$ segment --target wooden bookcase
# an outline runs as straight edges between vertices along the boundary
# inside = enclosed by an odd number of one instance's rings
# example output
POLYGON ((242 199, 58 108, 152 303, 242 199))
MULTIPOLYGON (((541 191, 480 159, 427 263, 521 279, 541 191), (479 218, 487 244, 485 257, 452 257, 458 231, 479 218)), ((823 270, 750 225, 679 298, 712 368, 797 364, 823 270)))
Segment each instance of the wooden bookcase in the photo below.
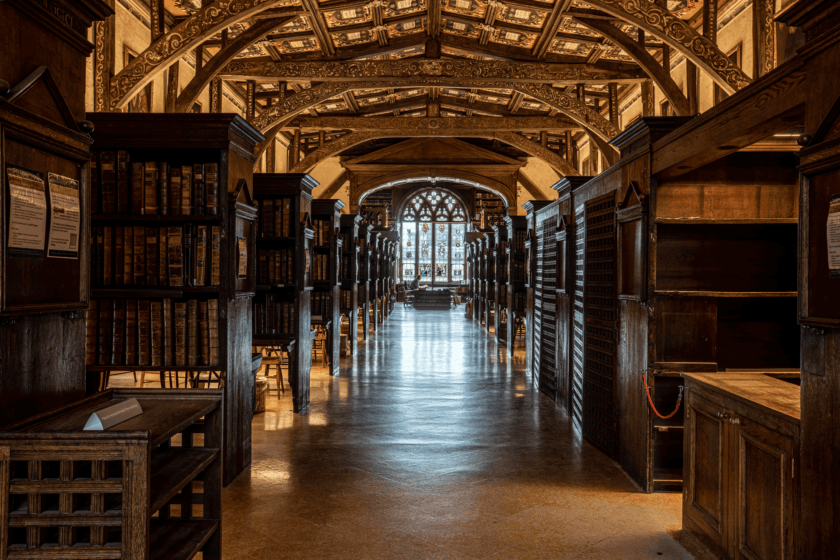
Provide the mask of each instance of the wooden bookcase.
POLYGON ((342 250, 340 279, 341 283, 340 302, 340 314, 348 318, 349 325, 348 336, 350 344, 350 354, 354 355, 358 348, 358 334, 357 336, 359 311, 360 248, 359 243, 359 229, 362 217, 358 215, 341 215, 340 220, 340 234, 342 241, 342 250))
POLYGON ((496 343, 507 344, 508 311, 508 301, 507 280, 508 268, 507 261, 508 257, 507 248, 508 243, 507 228, 504 223, 492 226, 496 242, 493 254, 493 259, 495 264, 494 287, 494 334, 496 343))
POLYGON ((398 232, 391 229, 379 231, 382 245, 380 261, 380 273, 381 295, 380 295, 383 318, 386 318, 392 312, 393 308, 392 294, 395 294, 396 286, 396 261, 399 250, 400 236, 398 232))
POLYGON ((468 293, 472 303, 470 319, 477 320, 480 316, 481 303, 479 282, 480 270, 480 258, 478 240, 482 235, 475 232, 465 232, 465 241, 468 264, 468 293))
POLYGON ((495 327, 495 321, 496 311, 495 307, 497 299, 495 291, 496 287, 496 262, 495 258, 496 240, 494 233, 489 231, 484 233, 482 241, 482 290, 484 302, 483 309, 483 320, 486 332, 490 332, 491 327, 495 327))
POLYGON ((254 304, 254 345, 281 349, 289 354, 289 368, 288 379, 292 389, 294 413, 307 413, 310 403, 310 378, 312 347, 311 322, 311 293, 314 287, 313 270, 314 234, 311 216, 313 196, 310 191, 319 184, 307 174, 266 173, 254 175, 254 197, 260 205, 260 218, 256 242, 259 259, 257 293, 254 304), (277 210, 278 202, 284 214, 280 218, 281 230, 277 229, 277 210), (269 262, 275 260, 273 277, 269 262))
POLYGON ((525 286, 526 359, 526 374, 531 376, 535 387, 538 386, 540 332, 536 329, 540 326, 537 322, 538 317, 535 303, 537 295, 537 284, 542 281, 538 279, 538 250, 539 244, 536 229, 536 212, 545 206, 550 204, 550 201, 529 201, 522 205, 526 210, 525 265, 526 269, 525 286))
POLYGON ((92 198, 100 200, 95 210, 110 210, 91 214, 91 252, 95 243, 96 259, 91 259, 91 310, 88 317, 87 370, 92 386, 111 371, 159 372, 162 386, 165 372, 186 372, 195 380, 223 387, 227 414, 225 421, 224 481, 227 486, 250 462, 253 377, 251 370, 252 298, 255 292, 255 223, 257 212, 251 197, 255 145, 264 137, 239 116, 231 114, 161 114, 89 113, 99 166, 92 198), (181 208, 176 210, 172 194, 178 192, 165 170, 166 163, 172 170, 204 165, 205 197, 201 195, 198 168, 190 185, 181 180, 181 208), (217 168, 216 213, 212 212, 211 165, 217 168), (103 163, 107 154, 113 155, 114 175, 108 178, 103 163), (103 205, 109 182, 115 202, 112 208, 103 205), (98 328, 93 330, 94 310, 98 311, 98 328), (149 173, 150 163, 158 168, 154 176, 149 173), (131 320, 136 305, 136 329, 131 320), (171 207, 164 215, 164 201, 171 207))
POLYGON ((358 305, 362 326, 363 336, 363 340, 367 340, 371 326, 370 321, 373 299, 372 290, 375 291, 375 285, 371 280, 371 260, 372 256, 371 241, 371 232, 373 227, 369 222, 362 220, 359 225, 359 232, 358 236, 359 248, 359 272, 358 295, 358 305))
POLYGON ((505 225, 507 240, 505 248, 507 266, 506 279, 506 293, 508 326, 507 331, 507 350, 509 356, 513 356, 515 348, 515 341, 517 322, 524 321, 526 294, 525 288, 526 274, 526 248, 525 244, 527 231, 525 216, 506 216, 505 225))
POLYGON ((506 207, 504 202, 498 195, 479 189, 473 189, 473 204, 474 212, 479 215, 479 226, 488 229, 495 225, 502 225, 506 216, 506 207), (483 223, 481 223, 481 216, 483 210, 483 223))
POLYGON ((116 389, 102 392, 6 427, 0 435, 0 554, 4 558, 101 558, 189 560, 200 552, 204 560, 220 560, 222 531, 221 493, 222 481, 224 396, 221 390, 116 389), (130 398, 137 398, 144 413, 104 431, 82 431, 92 413, 130 398))
POLYGON ((313 290, 310 295, 312 310, 312 325, 322 324, 327 330, 328 359, 331 375, 339 375, 340 362, 340 308, 339 293, 341 281, 340 273, 343 244, 340 233, 340 211, 345 205, 342 201, 335 199, 319 199, 312 201, 312 221, 315 234, 314 255, 314 271, 313 290))
POLYGON ((370 318, 370 327, 375 333, 381 320, 380 314, 381 310, 380 300, 381 294, 380 271, 380 255, 382 243, 380 231, 377 230, 377 226, 372 226, 368 233, 368 245, 369 249, 368 262, 368 291, 370 318))

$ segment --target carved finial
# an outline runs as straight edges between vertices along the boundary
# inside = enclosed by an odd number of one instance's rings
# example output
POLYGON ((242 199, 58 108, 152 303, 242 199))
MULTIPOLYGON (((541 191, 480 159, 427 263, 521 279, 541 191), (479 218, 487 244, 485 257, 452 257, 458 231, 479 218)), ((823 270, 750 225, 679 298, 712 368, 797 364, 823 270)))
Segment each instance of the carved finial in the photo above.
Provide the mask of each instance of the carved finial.
POLYGON ((0 79, 0 97, 6 97, 9 92, 11 88, 10 84, 7 81, 0 79))
POLYGON ((83 120, 78 123, 79 129, 85 134, 90 135, 94 130, 94 125, 91 121, 83 120))
POLYGON ((798 137, 796 141, 799 146, 804 147, 808 145, 811 141, 812 140, 812 136, 804 133, 799 136, 798 137))

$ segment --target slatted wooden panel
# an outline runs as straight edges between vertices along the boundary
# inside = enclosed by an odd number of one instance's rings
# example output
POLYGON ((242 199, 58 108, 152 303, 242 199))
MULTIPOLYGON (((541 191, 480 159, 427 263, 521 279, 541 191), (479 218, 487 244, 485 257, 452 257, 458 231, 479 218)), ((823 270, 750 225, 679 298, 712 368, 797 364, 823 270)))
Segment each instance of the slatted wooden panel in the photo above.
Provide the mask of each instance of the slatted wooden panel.
POLYGON ((575 250, 574 271, 574 278, 572 287, 572 314, 573 334, 571 400, 571 411, 573 420, 582 431, 583 425, 584 371, 584 289, 585 285, 584 262, 586 233, 585 224, 585 205, 581 204, 575 211, 574 246, 575 250))
POLYGON ((535 314, 540 313, 540 329, 534 332, 540 337, 535 339, 539 342, 537 351, 539 356, 538 369, 539 389, 555 399, 557 389, 556 370, 556 278, 556 243, 555 234, 558 221, 558 206, 552 206, 539 211, 536 216, 537 246, 537 287, 535 293, 540 305, 535 310, 535 314))
POLYGON ((615 456, 617 445, 617 422, 614 397, 616 373, 615 369, 617 316, 615 274, 615 256, 616 232, 615 202, 612 194, 586 203, 586 216, 584 308, 585 330, 584 341, 583 436, 611 456, 615 456))

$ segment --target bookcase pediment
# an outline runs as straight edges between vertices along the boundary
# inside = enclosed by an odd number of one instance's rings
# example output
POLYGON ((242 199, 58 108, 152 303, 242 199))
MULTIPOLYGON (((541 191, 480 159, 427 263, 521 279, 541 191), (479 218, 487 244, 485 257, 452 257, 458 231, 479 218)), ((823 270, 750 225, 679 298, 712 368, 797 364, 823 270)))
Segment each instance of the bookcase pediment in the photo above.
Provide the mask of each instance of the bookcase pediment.
POLYGON ((47 67, 40 66, 23 80, 11 89, 6 101, 37 116, 79 133, 79 128, 61 92, 47 67))

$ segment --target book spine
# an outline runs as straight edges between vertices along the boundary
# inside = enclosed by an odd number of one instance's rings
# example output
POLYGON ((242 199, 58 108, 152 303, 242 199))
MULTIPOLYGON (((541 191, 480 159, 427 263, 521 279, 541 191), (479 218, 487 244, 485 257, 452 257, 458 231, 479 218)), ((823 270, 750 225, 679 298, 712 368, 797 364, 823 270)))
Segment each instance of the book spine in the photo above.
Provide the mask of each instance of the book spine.
POLYGON ((209 330, 207 305, 207 301, 200 301, 198 304, 197 319, 198 317, 200 343, 199 341, 200 351, 200 365, 209 365, 209 330))
POLYGON ((174 353, 175 365, 183 367, 187 365, 187 357, 186 353, 187 343, 187 302, 176 302, 174 306, 174 339, 175 343, 174 348, 174 353))
POLYGON ((195 243, 194 260, 195 264, 194 269, 194 285, 199 286, 205 286, 206 273, 207 239, 207 226, 197 226, 196 230, 195 243))
POLYGON ((169 177, 169 194, 170 206, 169 210, 171 215, 181 215, 182 213, 181 207, 182 189, 182 168, 179 166, 175 166, 170 168, 169 177))
POLYGON ((116 212, 116 156, 114 152, 110 151, 100 152, 100 166, 101 198, 102 212, 106 214, 112 214, 116 212))
POLYGON ((138 327, 137 323, 138 317, 137 304, 137 300, 126 300, 125 307, 125 323, 126 327, 125 338, 125 365, 130 366, 137 365, 137 337, 138 327))
POLYGON ((186 224, 183 228, 183 244, 184 248, 183 255, 183 263, 184 285, 189 286, 195 285, 193 259, 195 238, 194 231, 195 227, 190 224, 186 224))
POLYGON ((264 200, 260 215, 261 217, 261 237, 268 238, 275 236, 274 209, 274 200, 264 200))
POLYGON ((205 179, 204 174, 204 164, 196 164, 193 168, 192 182, 193 184, 192 199, 193 215, 205 215, 204 196, 204 183, 205 179))
POLYGON ((168 163, 164 162, 159 162, 159 188, 158 192, 159 210, 159 215, 169 215, 170 191, 169 181, 170 179, 170 167, 168 163))
POLYGON ((151 364, 154 368, 162 366, 163 348, 162 336, 163 332, 162 327, 162 302, 154 300, 151 304, 150 324, 151 328, 151 364))
POLYGON ((293 232, 292 227, 291 212, 291 208, 292 200, 289 198, 283 198, 282 201, 282 237, 291 237, 293 232))
POLYGON ((285 199, 279 199, 274 201, 274 223, 273 228, 275 236, 280 237, 285 236, 284 232, 283 223, 283 211, 284 203, 285 199))
POLYGON ((268 256, 267 251, 262 249, 258 251, 258 277, 257 284, 268 284, 268 256))
POLYGON ((267 276, 268 284, 272 285, 278 283, 277 274, 276 272, 277 268, 277 250, 269 250, 267 258, 267 276))
POLYGON ((137 332, 138 342, 138 351, 139 365, 150 365, 150 340, 151 332, 150 327, 151 323, 150 310, 150 302, 147 300, 138 300, 137 332))
POLYGON ((133 254, 134 264, 133 268, 134 272, 134 285, 146 285, 146 257, 145 253, 146 243, 146 229, 143 227, 133 227, 133 233, 134 249, 133 254))
POLYGON ((188 305, 187 325, 188 329, 187 366, 194 366, 198 365, 199 348, 198 343, 199 338, 198 333, 199 326, 198 321, 197 310, 198 304, 197 300, 189 300, 188 305))
POLYGON ((158 164, 155 162, 146 162, 144 173, 144 205, 143 214, 148 215, 158 215, 158 183, 159 179, 158 164))
POLYGON ((113 277, 113 243, 112 238, 113 232, 113 228, 109 226, 105 226, 103 229, 103 272, 102 283, 104 286, 108 286, 112 285, 113 277))
POLYGON ((112 348, 112 317, 113 309, 111 300, 99 300, 99 326, 98 349, 98 365, 105 366, 110 365, 112 348))
POLYGON ((125 300, 116 298, 113 302, 113 319, 112 342, 112 354, 111 365, 119 366, 124 364, 124 344, 125 322, 125 300))
POLYGON ((144 195, 145 167, 143 162, 132 162, 130 165, 131 170, 130 181, 130 204, 131 214, 140 215, 144 214, 144 204, 145 202, 144 195))
POLYGON ((145 267, 146 273, 146 285, 158 285, 158 232, 157 228, 146 228, 145 230, 146 250, 145 248, 146 263, 145 267))
POLYGON ((104 281, 104 228, 100 226, 95 228, 96 230, 96 260, 95 283, 97 285, 102 285, 104 281))
POLYGON ((210 215, 217 215, 219 212, 219 179, 218 164, 215 163, 205 164, 205 180, 206 202, 206 213, 210 215))
POLYGON ((124 150, 117 151, 116 164, 116 212, 120 214, 127 214, 129 207, 130 161, 129 153, 124 150))
POLYGON ((86 313, 86 332, 85 361, 86 365, 91 366, 96 365, 97 351, 98 350, 97 343, 98 325, 99 317, 98 300, 91 299, 89 303, 89 308, 86 313))
POLYGON ((121 265, 123 268, 123 277, 125 285, 132 285, 134 281, 133 265, 134 261, 133 255, 134 247, 134 227, 126 226, 123 233, 123 261, 121 265))
POLYGON ((167 237, 168 248, 169 285, 176 287, 184 286, 183 263, 182 227, 169 227, 167 237))
POLYGON ((121 226, 114 227, 114 284, 118 286, 125 284, 124 267, 124 251, 125 243, 124 232, 125 228, 121 226))
POLYGON ((158 239, 158 285, 162 286, 166 286, 169 284, 168 271, 168 257, 167 228, 160 228, 157 233, 158 239))
POLYGON ((91 152, 90 165, 91 189, 91 204, 89 212, 92 214, 96 214, 101 212, 100 201, 101 190, 100 181, 99 158, 99 152, 95 151, 91 152))
POLYGON ((163 352, 163 365, 174 365, 173 358, 173 345, 172 330, 173 322, 172 311, 172 302, 170 298, 165 298, 162 303, 163 305, 162 328, 163 352))
POLYGON ((219 299, 212 299, 208 301, 208 317, 209 339, 209 366, 217 366, 219 363, 219 299))
POLYGON ((192 198, 192 186, 193 168, 190 166, 181 166, 181 214, 186 215, 193 215, 192 198))
POLYGON ((220 246, 221 242, 220 237, 220 226, 212 226, 211 243, 211 271, 210 286, 216 286, 220 285, 220 273, 221 269, 220 256, 220 246))

